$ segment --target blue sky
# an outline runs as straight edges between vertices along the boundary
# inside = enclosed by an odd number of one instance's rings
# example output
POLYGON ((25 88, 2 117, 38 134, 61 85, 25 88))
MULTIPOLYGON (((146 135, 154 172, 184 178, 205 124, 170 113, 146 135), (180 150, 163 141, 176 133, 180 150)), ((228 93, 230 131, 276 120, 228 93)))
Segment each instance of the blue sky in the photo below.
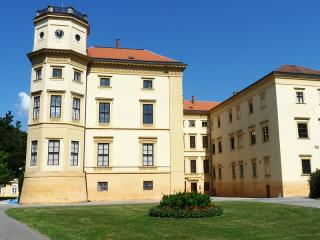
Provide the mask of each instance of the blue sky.
MULTIPOLYGON (((89 37, 89 45, 113 46, 117 37, 121 37, 121 46, 129 48, 144 48, 184 62, 189 65, 184 76, 184 95, 188 100, 193 94, 200 100, 222 101, 231 95, 233 91, 241 89, 283 64, 293 64, 320 69, 320 40, 319 19, 320 1, 282 0, 259 1, 255 0, 200 0, 196 1, 186 0, 163 0, 159 1, 143 0, 120 0, 114 1, 94 0, 64 0, 64 6, 72 5, 78 10, 88 14, 91 27, 91 33, 89 37)), ((13 0, 0 2, 2 8, 0 19, 2 24, 0 38, 1 60, 0 116, 9 110, 13 111, 17 119, 22 121, 25 129, 27 118, 19 103, 19 92, 22 98, 26 97, 22 92, 29 93, 30 77, 30 64, 26 54, 32 50, 33 38, 33 18, 37 9, 41 9, 49 5, 61 5, 61 0, 13 0)))

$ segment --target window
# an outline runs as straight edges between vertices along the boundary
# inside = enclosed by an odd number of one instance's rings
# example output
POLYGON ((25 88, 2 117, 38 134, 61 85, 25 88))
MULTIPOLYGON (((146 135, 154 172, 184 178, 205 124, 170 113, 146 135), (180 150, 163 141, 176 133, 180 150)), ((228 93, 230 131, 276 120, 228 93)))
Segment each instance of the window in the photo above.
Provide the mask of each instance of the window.
POLYGON ((103 87, 110 87, 110 78, 100 78, 100 86, 103 87))
POLYGON ((235 179, 236 177, 236 165, 233 161, 233 163, 231 163, 232 174, 232 178, 235 179))
POLYGON ((49 140, 48 145, 48 160, 47 164, 50 165, 59 165, 59 160, 60 144, 60 140, 49 140))
POLYGON ((40 96, 35 96, 34 98, 33 113, 33 119, 38 119, 40 115, 40 96))
POLYGON ((221 124, 220 117, 217 117, 217 127, 220 128, 221 126, 221 124))
POLYGON ((61 116, 61 96, 59 95, 51 95, 50 113, 50 117, 53 118, 60 118, 61 116))
POLYGON ((153 104, 143 104, 143 124, 153 124, 153 104))
POLYGON ((109 143, 98 143, 98 154, 97 165, 100 166, 109 166, 109 143))
POLYGON ((196 140, 195 136, 190 136, 190 148, 196 148, 196 140))
POLYGON ((296 94, 296 103, 301 104, 305 103, 304 102, 304 92, 302 91, 297 91, 296 94))
POLYGON ((231 123, 233 120, 232 110, 230 110, 228 114, 229 119, 229 123, 231 123))
POLYGON ((110 123, 110 103, 102 102, 100 103, 99 104, 99 123, 110 123))
POLYGON ((265 157, 263 158, 264 160, 264 168, 265 176, 269 176, 271 175, 270 166, 270 162, 269 157, 265 157))
POLYGON ((153 190, 153 181, 143 181, 143 190, 153 190))
POLYGON ((240 106, 237 106, 236 109, 236 114, 237 120, 240 120, 241 118, 241 111, 240 106))
POLYGON ((62 78, 62 68, 53 68, 52 74, 52 78, 62 78))
POLYGON ((80 120, 80 100, 79 98, 75 98, 74 96, 73 101, 72 115, 72 119, 75 120, 80 120))
POLYGON ((143 80, 143 88, 146 89, 152 89, 153 87, 153 81, 151 80, 143 80))
POLYGON ((222 151, 222 143, 221 139, 218 143, 218 152, 221 153, 222 151))
POLYGON ((145 143, 142 145, 143 151, 143 166, 152 166, 154 165, 153 156, 154 156, 153 152, 154 146, 152 143, 145 143))
POLYGON ((311 166, 310 159, 302 159, 302 174, 306 174, 307 175, 311 174, 311 166))
POLYGON ((249 102, 248 100, 248 110, 249 114, 252 114, 254 112, 253 103, 251 99, 249 102))
POLYGON ((196 160, 190 160, 190 169, 191 173, 196 173, 197 171, 196 164, 196 160))
POLYGON ((250 143, 251 145, 255 145, 256 143, 256 131, 253 129, 251 129, 250 132, 250 143))
POLYGON ((214 155, 216 152, 215 143, 213 143, 212 146, 212 154, 214 155))
POLYGON ((298 137, 301 138, 309 138, 308 133, 308 124, 306 123, 300 123, 296 124, 298 125, 298 137))
POLYGON ((244 178, 244 166, 243 162, 239 162, 239 172, 240 178, 244 178))
POLYGON ((220 164, 218 167, 218 175, 219 179, 222 179, 222 169, 220 164))
POLYGON ((242 131, 238 131, 240 132, 237 132, 237 148, 242 148, 243 146, 243 135, 242 131))
POLYGON ((266 107, 266 97, 265 93, 261 93, 263 94, 260 94, 260 108, 262 109, 266 107))
POLYGON ((195 120, 189 120, 189 127, 195 127, 195 120))
POLYGON ((253 177, 257 177, 257 165, 256 160, 252 160, 252 175, 253 177))
POLYGON ((202 136, 203 149, 204 148, 208 148, 208 136, 206 135, 204 136, 202 136))
POLYGON ((108 191, 108 182, 98 182, 97 187, 97 191, 108 191))
POLYGON ((12 187, 12 194, 16 194, 17 192, 17 188, 16 187, 12 187))
POLYGON ((42 78, 42 67, 38 67, 40 68, 36 68, 35 71, 35 80, 41 80, 42 78))
POLYGON ((77 71, 74 71, 74 79, 72 80, 79 82, 81 82, 81 72, 77 71))
POLYGON ((214 166, 213 171, 213 179, 216 179, 216 168, 214 166))
POLYGON ((269 130, 268 126, 264 126, 262 127, 263 137, 263 142, 268 142, 269 140, 269 130))
POLYGON ((79 142, 77 141, 71 141, 71 153, 70 166, 78 166, 78 162, 79 146, 79 142))
POLYGON ((230 139, 230 149, 233 150, 235 149, 235 140, 234 136, 231 136, 230 139))
POLYGON ((209 173, 209 160, 203 160, 203 169, 204 173, 209 173))
POLYGON ((208 125, 207 121, 202 121, 202 127, 207 127, 208 125))
POLYGON ((204 182, 204 191, 210 191, 210 183, 208 182, 204 182))
POLYGON ((37 155, 38 145, 38 141, 36 140, 32 141, 31 142, 31 153, 30 166, 36 166, 37 164, 37 155))

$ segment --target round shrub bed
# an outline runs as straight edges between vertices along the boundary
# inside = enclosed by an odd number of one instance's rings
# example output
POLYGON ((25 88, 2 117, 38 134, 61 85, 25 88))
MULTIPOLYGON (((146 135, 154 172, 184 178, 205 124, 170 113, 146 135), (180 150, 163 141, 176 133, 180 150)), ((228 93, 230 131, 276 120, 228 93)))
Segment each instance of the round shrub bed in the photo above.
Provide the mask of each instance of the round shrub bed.
POLYGON ((200 193, 192 192, 184 192, 182 193, 177 193, 169 195, 164 195, 161 201, 159 206, 151 208, 149 211, 149 215, 153 217, 168 218, 201 218, 208 217, 219 216, 223 214, 223 209, 220 207, 213 204, 209 196, 200 193))

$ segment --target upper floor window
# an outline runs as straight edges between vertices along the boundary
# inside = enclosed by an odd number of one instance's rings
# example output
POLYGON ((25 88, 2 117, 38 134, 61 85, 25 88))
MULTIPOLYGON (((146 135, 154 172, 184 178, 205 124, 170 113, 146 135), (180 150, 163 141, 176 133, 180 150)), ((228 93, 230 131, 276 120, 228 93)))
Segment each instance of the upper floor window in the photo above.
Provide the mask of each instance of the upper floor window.
POLYGON ((110 78, 107 78, 103 77, 105 78, 100 78, 100 86, 103 87, 110 87, 110 78))
POLYGON ((204 148, 208 148, 208 137, 209 136, 206 135, 202 136, 203 149, 204 148))
POLYGON ((72 115, 72 119, 77 120, 81 119, 80 118, 80 100, 79 98, 75 98, 74 96, 73 101, 72 115))
POLYGON ((154 155, 154 145, 151 143, 144 143, 143 145, 142 143, 143 157, 143 166, 153 166, 154 164, 154 159, 153 161, 154 155))
POLYGON ((241 162, 239 162, 239 168, 240 178, 243 178, 244 176, 244 164, 241 160, 241 162))
POLYGON ((60 140, 49 140, 48 145, 48 160, 47 164, 50 165, 59 165, 59 161, 60 147, 60 140))
POLYGON ((216 179, 216 168, 214 166, 213 171, 213 179, 216 179))
POLYGON ((152 89, 153 87, 153 80, 147 79, 149 80, 144 79, 146 80, 143 80, 143 88, 146 89, 152 89))
POLYGON ((296 103, 302 104, 300 103, 305 103, 304 96, 304 92, 302 91, 297 91, 296 94, 296 103))
POLYGON ((74 76, 73 80, 79 82, 81 82, 81 72, 77 71, 74 71, 74 76))
POLYGON ((237 132, 237 146, 238 148, 242 148, 243 146, 243 135, 242 131, 238 131, 240 132, 237 132))
POLYGON ((189 127, 195 127, 195 120, 189 120, 189 127))
POLYGON ((197 160, 190 160, 190 169, 191 173, 196 173, 197 172, 196 161, 197 160))
POLYGON ((230 139, 230 149, 233 150, 235 149, 235 140, 234 136, 231 136, 230 139))
POLYGON ((31 153, 30 166, 35 166, 37 165, 38 145, 38 141, 36 140, 32 141, 31 142, 31 153))
POLYGON ((209 168, 210 170, 209 164, 209 160, 203 160, 203 169, 204 173, 209 173, 209 168))
POLYGON ((79 141, 71 141, 71 151, 70 166, 78 166, 79 149, 79 141))
POLYGON ((241 118, 241 111, 240 106, 237 106, 236 109, 236 114, 237 120, 240 120, 241 118))
POLYGON ((217 117, 217 125, 219 129, 221 126, 221 124, 220 117, 217 117))
POLYGON ((253 105, 253 101, 251 100, 249 101, 248 102, 248 110, 249 114, 252 114, 254 111, 253 105))
POLYGON ((230 124, 233 120, 232 110, 231 109, 228 113, 229 122, 230 124))
POLYGON ((99 123, 110 123, 110 103, 106 102, 100 102, 99 105, 99 123))
POLYGON ((52 73, 52 78, 62 78, 62 68, 53 68, 52 73))
POLYGON ((35 69, 35 80, 42 80, 42 67, 39 67, 35 69))
POLYGON ((250 132, 250 143, 251 145, 255 145, 256 143, 256 133, 255 129, 252 129, 248 132, 250 132))
POLYGON ((195 136, 190 136, 190 148, 196 148, 196 140, 195 136))
POLYGON ((302 174, 306 174, 307 175, 311 174, 311 166, 310 159, 302 159, 302 174))
POLYGON ((262 127, 263 137, 263 142, 268 142, 269 140, 269 130, 268 126, 264 126, 262 127))
POLYGON ((216 150, 215 145, 215 143, 212 143, 212 154, 215 154, 216 150))
POLYGON ((265 93, 261 93, 263 94, 260 94, 260 108, 262 109, 266 107, 266 97, 265 93))
POLYGON ((236 165, 233 161, 233 163, 231 163, 232 177, 234 180, 236 177, 236 165))
POLYGON ((202 121, 202 127, 207 127, 208 125, 207 121, 202 121))
POLYGON ((221 153, 222 151, 222 141, 220 141, 222 140, 218 141, 218 152, 221 153))
POLYGON ((38 119, 40 114, 40 96, 36 96, 34 97, 33 112, 33 119, 38 119))
POLYGON ((221 179, 222 179, 222 166, 220 165, 218 165, 218 178, 221 179))
POLYGON ((60 118, 61 116, 61 95, 51 95, 50 113, 50 117, 53 118, 60 118))
POLYGON ((257 165, 256 160, 252 160, 251 164, 252 162, 252 175, 253 177, 257 177, 257 165))
POLYGON ((153 104, 143 104, 143 124, 153 124, 153 104))
POLYGON ((300 123, 296 124, 298 125, 298 137, 301 138, 309 138, 308 131, 308 124, 306 123, 300 123))
POLYGON ((109 143, 98 143, 98 154, 97 165, 100 166, 109 166, 109 143))

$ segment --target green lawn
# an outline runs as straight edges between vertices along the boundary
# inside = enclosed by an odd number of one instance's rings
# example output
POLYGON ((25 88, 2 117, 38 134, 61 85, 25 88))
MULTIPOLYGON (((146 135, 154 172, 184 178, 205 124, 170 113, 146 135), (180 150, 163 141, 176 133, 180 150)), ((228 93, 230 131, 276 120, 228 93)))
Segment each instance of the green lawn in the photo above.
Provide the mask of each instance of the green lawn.
POLYGON ((320 239, 320 209, 307 208, 259 203, 237 202, 218 203, 224 208, 224 216, 202 219, 162 219, 149 217, 147 214, 151 205, 98 206, 64 207, 30 208, 23 208, 9 209, 7 212, 8 215, 34 228, 47 235, 52 239, 57 239, 61 240, 68 239, 88 239, 92 240, 107 239, 181 239, 220 239, 233 239, 231 240, 252 239, 256 240, 263 239, 268 240, 275 239, 280 240, 291 239, 320 239))

